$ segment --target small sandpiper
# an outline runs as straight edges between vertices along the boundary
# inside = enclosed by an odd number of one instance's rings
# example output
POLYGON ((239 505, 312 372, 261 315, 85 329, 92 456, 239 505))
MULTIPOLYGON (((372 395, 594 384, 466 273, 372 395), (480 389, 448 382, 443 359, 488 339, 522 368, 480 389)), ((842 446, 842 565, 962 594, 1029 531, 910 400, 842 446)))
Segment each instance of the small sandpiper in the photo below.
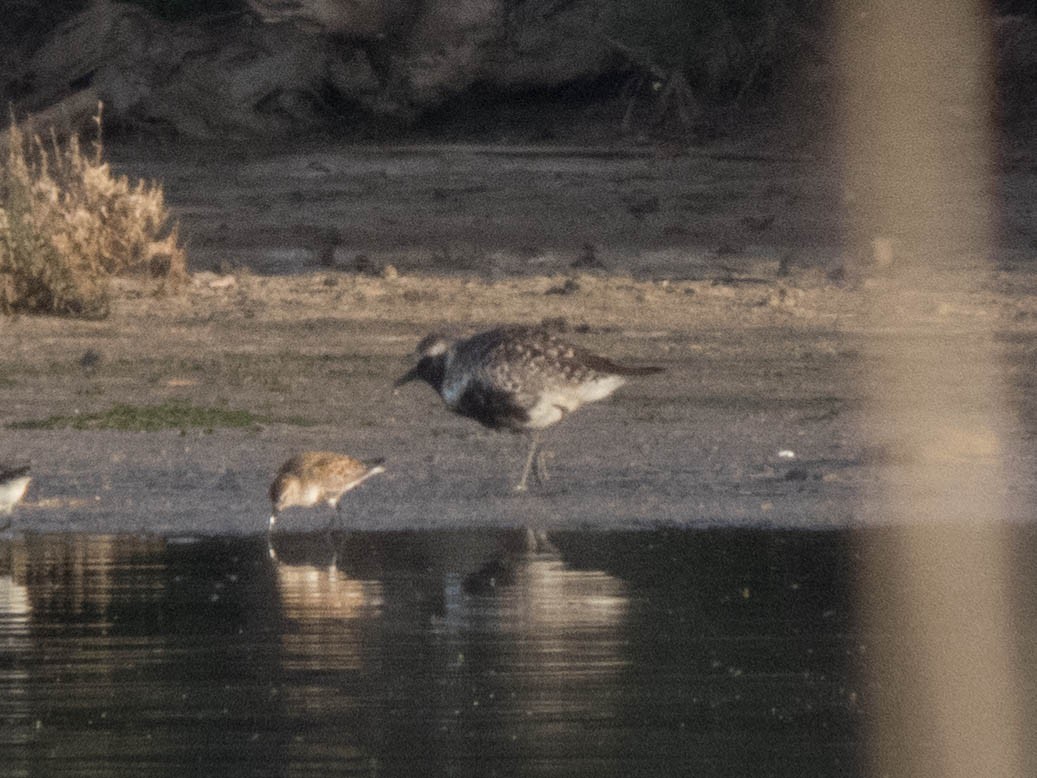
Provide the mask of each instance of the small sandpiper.
POLYGON ((585 403, 594 402, 608 397, 630 377, 661 372, 663 368, 655 366, 633 367, 619 365, 608 359, 562 341, 540 327, 501 326, 461 340, 430 333, 417 347, 417 364, 396 382, 396 387, 416 379, 427 381, 438 393, 449 408, 490 428, 532 433, 531 444, 516 491, 525 491, 532 466, 536 459, 538 482, 543 478, 543 463, 536 457, 540 431, 556 423, 585 403))
POLYGON ((270 487, 269 494, 273 509, 269 524, 269 531, 273 530, 277 519, 282 510, 293 506, 310 507, 324 501, 338 510, 341 496, 372 476, 384 472, 383 459, 361 461, 349 456, 331 452, 304 452, 294 456, 282 465, 270 487))
MULTIPOLYGON (((28 474, 31 465, 26 464, 13 465, 7 464, 0 464, 0 515, 10 516, 16 505, 23 499, 32 478, 28 474)), ((10 526, 10 518, 3 528, 10 526)))

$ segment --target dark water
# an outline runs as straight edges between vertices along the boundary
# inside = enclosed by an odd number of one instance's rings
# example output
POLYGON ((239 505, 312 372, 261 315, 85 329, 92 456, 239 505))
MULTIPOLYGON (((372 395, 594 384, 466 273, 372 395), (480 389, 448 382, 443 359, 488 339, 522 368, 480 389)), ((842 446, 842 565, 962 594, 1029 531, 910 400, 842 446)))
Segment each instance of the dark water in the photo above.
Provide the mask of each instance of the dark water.
POLYGON ((552 534, 534 546, 524 531, 442 533, 345 533, 278 536, 271 556, 264 538, 175 541, 124 536, 28 536, 0 543, 0 775, 429 775, 658 776, 662 775, 841 776, 860 774, 859 648, 850 607, 852 561, 848 537, 837 533, 659 532, 552 534))

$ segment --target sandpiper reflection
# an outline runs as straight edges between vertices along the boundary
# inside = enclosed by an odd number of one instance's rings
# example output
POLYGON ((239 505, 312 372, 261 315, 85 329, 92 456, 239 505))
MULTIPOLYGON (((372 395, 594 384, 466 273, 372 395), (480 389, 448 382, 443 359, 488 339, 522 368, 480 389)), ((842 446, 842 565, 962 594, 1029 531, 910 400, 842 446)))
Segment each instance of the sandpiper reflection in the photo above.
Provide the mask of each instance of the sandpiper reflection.
POLYGON ((32 650, 30 623, 32 609, 29 590, 26 584, 26 557, 24 544, 4 543, 0 547, 0 632, 3 636, 2 653, 4 660, 0 665, 0 688, 4 689, 3 717, 8 724, 0 735, 0 745, 9 746, 27 744, 31 739, 31 729, 27 726, 9 726, 31 721, 33 716, 32 706, 28 703, 32 679, 25 666, 24 657, 29 656, 32 650))

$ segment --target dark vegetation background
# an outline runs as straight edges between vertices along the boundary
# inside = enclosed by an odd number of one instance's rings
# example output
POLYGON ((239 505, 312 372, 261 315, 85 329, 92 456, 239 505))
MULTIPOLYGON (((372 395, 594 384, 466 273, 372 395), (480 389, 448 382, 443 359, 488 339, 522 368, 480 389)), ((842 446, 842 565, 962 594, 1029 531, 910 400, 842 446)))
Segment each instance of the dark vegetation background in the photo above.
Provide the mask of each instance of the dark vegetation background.
MULTIPOLYGON (((563 102, 615 102, 615 119, 625 132, 633 129, 693 131, 697 139, 709 139, 752 117, 754 110, 789 103, 795 90, 810 91, 820 88, 803 73, 823 71, 829 60, 829 3, 817 0, 643 0, 634 4, 620 0, 602 0, 608 16, 606 28, 618 51, 614 64, 596 78, 562 86, 551 94, 517 90, 506 92, 477 83, 435 108, 420 110, 406 122, 441 121, 458 106, 521 105, 547 98, 563 102)), ((997 0, 989 5, 998 63, 998 106, 1000 118, 1007 124, 1037 118, 1037 5, 1031 0, 997 0)), ((88 6, 88 0, 53 0, 44 4, 28 0, 0 0, 0 100, 15 104, 34 88, 21 66, 57 26, 88 6)), ((206 26, 225 24, 235 18, 261 23, 245 0, 125 0, 168 22, 206 26)), ((353 104, 336 105, 332 86, 319 98, 332 107, 331 115, 355 114, 364 110, 353 104)), ((830 70, 820 77, 822 90, 834 89, 830 70)), ((508 7, 521 8, 524 0, 511 0, 508 7)))

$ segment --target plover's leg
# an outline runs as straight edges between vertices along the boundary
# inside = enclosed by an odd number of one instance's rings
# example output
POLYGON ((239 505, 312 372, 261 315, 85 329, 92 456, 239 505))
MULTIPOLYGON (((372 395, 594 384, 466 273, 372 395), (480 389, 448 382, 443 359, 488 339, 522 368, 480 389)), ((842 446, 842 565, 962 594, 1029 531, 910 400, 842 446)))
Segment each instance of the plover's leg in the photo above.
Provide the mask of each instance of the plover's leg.
MULTIPOLYGON (((538 451, 540 442, 540 434, 539 430, 535 430, 531 435, 531 444, 525 462, 520 480, 514 489, 517 492, 525 492, 527 489, 528 478, 538 451)), ((540 476, 538 471, 537 478, 539 484, 540 476)), ((541 468, 538 465, 537 470, 541 468)))
POLYGON ((270 517, 268 529, 268 533, 273 532, 276 522, 278 515, 275 511, 270 517))
POLYGON ((538 447, 535 463, 534 474, 538 485, 542 485, 549 479, 549 473, 547 467, 547 455, 543 448, 538 447))

